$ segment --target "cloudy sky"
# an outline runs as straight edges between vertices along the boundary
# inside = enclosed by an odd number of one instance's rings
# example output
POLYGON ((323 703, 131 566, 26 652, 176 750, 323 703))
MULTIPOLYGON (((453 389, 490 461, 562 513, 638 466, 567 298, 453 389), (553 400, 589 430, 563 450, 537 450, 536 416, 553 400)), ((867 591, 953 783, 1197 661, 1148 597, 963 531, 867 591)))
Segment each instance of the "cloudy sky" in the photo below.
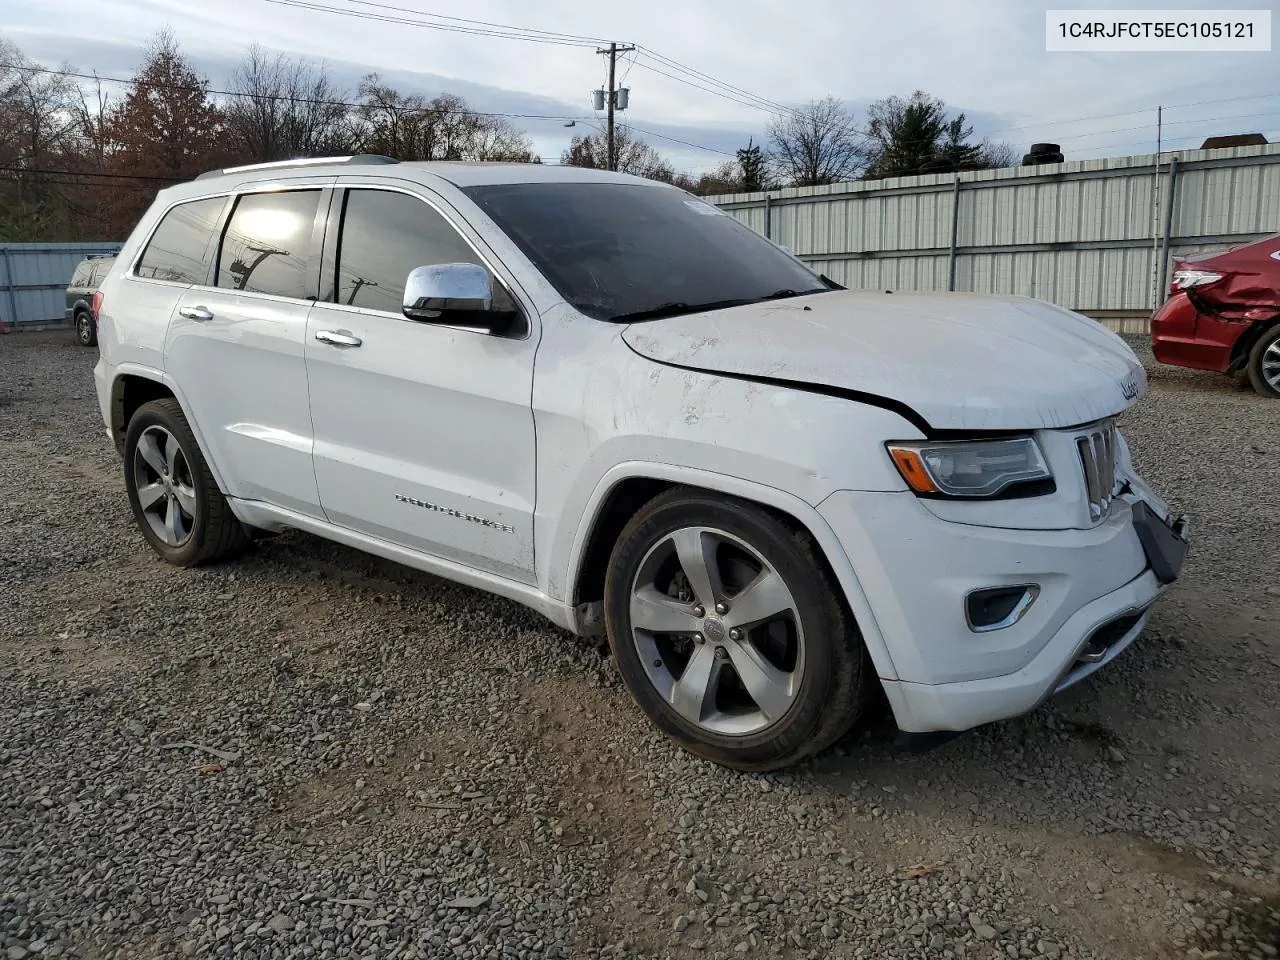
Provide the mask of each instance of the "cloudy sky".
MULTIPOLYGON (((863 120, 866 104, 880 97, 923 89, 966 113, 979 135, 1010 142, 1020 153, 1034 140, 1060 142, 1068 159, 1150 152, 1154 149, 1156 105, 1164 105, 1165 148, 1197 146, 1206 135, 1258 131, 1280 140, 1280 46, 1268 53, 1045 53, 1045 5, 1023 0, 655 0, 609 4, 577 0, 283 0, 57 0, 4 0, 0 31, 33 59, 126 79, 137 65, 148 35, 167 23, 192 60, 217 89, 250 43, 327 62, 337 78, 353 90, 361 75, 375 70, 406 92, 462 94, 476 109, 578 119, 575 129, 564 129, 564 119, 515 118, 544 158, 556 159, 572 135, 594 123, 589 92, 603 83, 605 61, 590 45, 532 42, 420 26, 427 14, 642 45, 621 67, 632 102, 624 117, 681 168, 705 171, 753 136, 760 141, 771 115, 760 99, 789 106, 831 94, 847 102, 863 120), (672 62, 734 87, 732 91, 672 66, 672 62)), ((1122 3, 1055 1, 1052 8, 1276 8, 1276 0, 1226 3, 1128 0, 1122 3)), ((434 22, 482 30, 454 19, 434 22)))

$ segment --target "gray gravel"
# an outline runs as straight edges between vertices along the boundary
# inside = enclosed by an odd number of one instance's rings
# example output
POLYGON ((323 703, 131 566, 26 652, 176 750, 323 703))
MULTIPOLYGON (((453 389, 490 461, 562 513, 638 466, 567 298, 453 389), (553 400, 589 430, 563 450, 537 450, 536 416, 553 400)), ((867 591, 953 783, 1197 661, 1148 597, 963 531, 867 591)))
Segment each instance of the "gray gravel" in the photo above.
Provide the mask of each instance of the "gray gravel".
POLYGON ((925 755, 899 753, 884 722, 787 775, 744 776, 694 760, 655 735, 625 695, 611 660, 517 606, 296 533, 275 538, 232 566, 182 572, 157 561, 132 528, 118 465, 98 423, 90 372, 95 355, 61 333, 0 337, 0 958, 49 957, 1005 957, 1274 957, 1280 944, 1280 599, 1275 560, 1280 409, 1215 376, 1155 368, 1152 393, 1123 423, 1146 477, 1194 516, 1196 540, 1185 583, 1159 608, 1148 636, 1106 671, 1028 717, 980 730, 925 755))

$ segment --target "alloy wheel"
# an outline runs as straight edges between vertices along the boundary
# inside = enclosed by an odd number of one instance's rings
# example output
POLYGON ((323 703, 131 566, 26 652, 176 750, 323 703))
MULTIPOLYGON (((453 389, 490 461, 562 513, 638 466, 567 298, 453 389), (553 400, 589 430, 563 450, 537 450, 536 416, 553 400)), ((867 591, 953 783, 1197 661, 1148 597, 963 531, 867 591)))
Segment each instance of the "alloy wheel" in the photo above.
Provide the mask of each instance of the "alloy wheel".
POLYGON ((629 608, 632 640, 649 681, 669 705, 687 721, 715 734, 735 736, 754 734, 776 722, 790 709, 800 690, 805 665, 803 628, 795 599, 781 575, 756 549, 728 532, 710 527, 684 527, 667 534, 649 549, 640 564, 631 588, 629 608))
POLYGON ((1261 371, 1262 379, 1274 390, 1280 393, 1280 340, 1276 340, 1267 346, 1261 357, 1261 371))
POLYGON ((155 535, 167 546, 180 547, 192 537, 198 507, 192 473, 186 456, 175 436, 162 426, 152 425, 143 432, 136 445, 133 464, 135 487, 142 512, 155 535))

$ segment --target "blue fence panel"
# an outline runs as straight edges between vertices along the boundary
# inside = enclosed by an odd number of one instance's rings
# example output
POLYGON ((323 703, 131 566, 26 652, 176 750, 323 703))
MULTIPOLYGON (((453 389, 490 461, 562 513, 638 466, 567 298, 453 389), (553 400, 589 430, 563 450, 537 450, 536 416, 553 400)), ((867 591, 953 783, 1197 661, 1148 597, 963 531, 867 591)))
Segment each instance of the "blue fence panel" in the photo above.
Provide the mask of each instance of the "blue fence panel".
POLYGON ((109 242, 80 243, 44 243, 0 244, 0 320, 10 329, 19 329, 25 326, 65 320, 65 290, 79 262, 86 256, 117 253, 122 244, 109 242))

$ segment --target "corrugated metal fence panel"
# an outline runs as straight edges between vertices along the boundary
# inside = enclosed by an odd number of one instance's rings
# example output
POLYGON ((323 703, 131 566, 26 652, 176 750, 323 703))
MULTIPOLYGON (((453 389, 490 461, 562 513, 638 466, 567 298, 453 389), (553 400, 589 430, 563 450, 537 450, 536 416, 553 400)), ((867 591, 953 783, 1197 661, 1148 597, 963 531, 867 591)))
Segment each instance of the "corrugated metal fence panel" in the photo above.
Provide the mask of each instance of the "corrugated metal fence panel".
MULTIPOLYGON (((1230 246, 1280 231, 1280 143, 1266 146, 1183 152, 1163 156, 1158 180, 1152 156, 1119 157, 1034 168, 1021 167, 961 174, 957 206, 954 175, 946 174, 784 189, 772 193, 769 236, 851 289, 946 290, 953 211, 956 217, 956 290, 1032 296, 1086 311, 1148 311, 1153 305, 1153 264, 1164 258, 1154 239, 1163 233, 1171 156, 1180 161, 1174 194, 1170 255, 1230 246)), ((757 231, 765 232, 765 193, 708 197, 757 231)))
POLYGON ((15 326, 61 320, 65 317, 65 290, 79 262, 88 255, 112 254, 120 250, 120 243, 92 243, 0 244, 0 321, 15 326))

